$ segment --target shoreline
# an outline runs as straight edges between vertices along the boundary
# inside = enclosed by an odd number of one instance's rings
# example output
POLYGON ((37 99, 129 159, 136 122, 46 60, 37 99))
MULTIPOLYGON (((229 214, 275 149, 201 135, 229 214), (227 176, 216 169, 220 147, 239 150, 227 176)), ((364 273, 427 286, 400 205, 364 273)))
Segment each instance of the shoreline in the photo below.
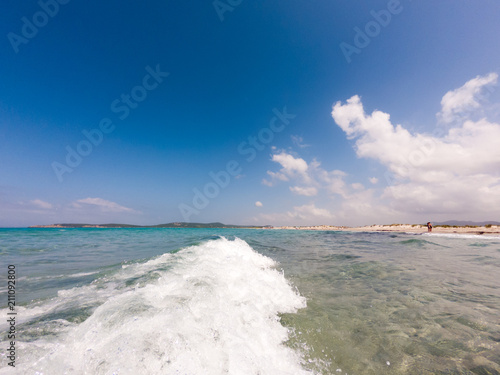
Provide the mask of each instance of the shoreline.
MULTIPOLYGON (((396 224, 391 225, 374 225, 358 227, 336 226, 323 225, 315 226, 277 226, 269 229, 286 230, 306 230, 329 231, 340 231, 363 232, 388 232, 411 233, 429 233, 426 226, 422 225, 396 224)), ((495 225, 494 225, 490 227, 481 226, 475 227, 463 227, 459 226, 455 227, 444 227, 440 226, 434 227, 430 233, 451 234, 471 234, 480 236, 484 234, 500 236, 500 227, 495 225)))
MULTIPOLYGON (((303 230, 326 231, 370 232, 386 232, 409 233, 416 233, 418 234, 429 233, 426 225, 416 224, 400 224, 380 225, 376 224, 367 226, 354 227, 344 226, 323 225, 309 226, 246 226, 226 225, 217 223, 205 224, 172 223, 152 226, 145 226, 122 224, 62 224, 40 225, 31 226, 27 228, 57 228, 61 229, 80 228, 100 228, 104 229, 127 228, 183 228, 214 229, 218 228, 223 229, 255 229, 278 230, 303 230)), ((434 226, 431 233, 448 234, 487 235, 500 236, 500 225, 476 226, 444 226, 438 225, 434 226)))

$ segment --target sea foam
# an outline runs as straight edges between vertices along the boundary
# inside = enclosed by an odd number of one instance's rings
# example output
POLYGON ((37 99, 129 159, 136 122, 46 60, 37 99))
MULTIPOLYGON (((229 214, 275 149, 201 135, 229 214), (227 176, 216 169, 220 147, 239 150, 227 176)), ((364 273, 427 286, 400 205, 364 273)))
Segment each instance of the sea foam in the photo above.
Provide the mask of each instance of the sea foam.
MULTIPOLYGON (((306 302, 275 267, 275 261, 256 252, 243 240, 221 238, 183 249, 175 254, 168 253, 144 263, 131 264, 109 277, 107 291, 113 285, 113 293, 82 323, 72 325, 61 335, 53 339, 42 338, 34 342, 22 344, 23 354, 19 359, 18 373, 61 374, 271 374, 308 374, 301 365, 301 355, 284 344, 288 337, 288 329, 280 324, 279 313, 293 313, 306 306, 306 302)), ((78 297, 81 302, 86 293, 89 299, 97 290, 92 285, 60 292, 56 300, 78 297)))
POLYGON ((500 236, 491 235, 487 235, 460 233, 423 233, 422 236, 435 237, 453 238, 460 239, 473 239, 482 240, 480 239, 487 240, 500 240, 500 236))

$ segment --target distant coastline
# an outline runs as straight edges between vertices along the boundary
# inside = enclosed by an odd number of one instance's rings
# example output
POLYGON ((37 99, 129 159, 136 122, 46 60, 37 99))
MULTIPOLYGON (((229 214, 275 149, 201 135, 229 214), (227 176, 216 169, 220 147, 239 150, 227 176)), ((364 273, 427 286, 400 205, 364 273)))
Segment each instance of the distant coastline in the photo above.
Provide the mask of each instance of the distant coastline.
POLYGON ((154 225, 144 225, 122 224, 117 224, 113 223, 107 224, 92 224, 70 223, 65 223, 45 225, 38 225, 30 226, 27 228, 256 228, 260 229, 265 227, 263 226, 253 226, 233 225, 229 225, 218 222, 210 223, 198 223, 176 222, 171 223, 154 225))
MULTIPOLYGON (((292 226, 287 226, 273 227, 273 229, 319 230, 324 231, 345 231, 368 232, 392 232, 415 233, 427 233, 428 229, 425 225, 417 224, 393 224, 389 225, 374 225, 357 227, 335 226, 322 225, 320 226, 302 226, 298 227, 292 226)), ((468 225, 462 226, 440 225, 435 225, 432 230, 432 233, 459 234, 466 234, 481 235, 485 234, 492 235, 500 235, 500 225, 486 225, 482 226, 468 225)))
MULTIPOLYGON (((306 230, 329 231, 346 231, 369 232, 394 232, 423 233, 427 233, 427 227, 422 224, 406 224, 376 225, 354 227, 344 226, 321 225, 313 226, 259 226, 229 225, 218 222, 210 223, 197 223, 175 222, 171 223, 145 226, 128 224, 80 224, 68 223, 30 226, 29 228, 213 228, 230 229, 228 228, 243 229, 261 229, 284 230, 306 230)), ((487 234, 500 235, 500 225, 487 224, 483 225, 442 225, 438 224, 433 227, 432 233, 467 234, 473 234, 478 235, 487 234)))

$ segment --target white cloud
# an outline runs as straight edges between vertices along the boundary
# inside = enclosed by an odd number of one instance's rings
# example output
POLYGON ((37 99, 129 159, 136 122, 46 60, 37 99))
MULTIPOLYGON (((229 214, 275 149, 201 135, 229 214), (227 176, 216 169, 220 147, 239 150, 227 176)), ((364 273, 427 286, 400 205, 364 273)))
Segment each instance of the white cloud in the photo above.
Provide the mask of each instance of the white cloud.
POLYGON ((79 204, 86 204, 95 206, 99 207, 102 211, 107 212, 134 212, 134 210, 120 205, 114 202, 108 201, 101 198, 86 198, 77 200, 73 206, 76 208, 80 208, 83 207, 79 204))
POLYGON ((309 144, 305 144, 303 143, 304 141, 303 137, 292 135, 291 137, 292 141, 297 147, 302 148, 306 148, 311 146, 309 144))
POLYGON ((315 204, 308 204, 310 205, 305 205, 297 207, 294 207, 293 216, 296 216, 302 219, 321 218, 332 218, 333 216, 327 209, 321 208, 316 207, 315 204))
POLYGON ((281 172, 288 176, 293 176, 297 174, 303 175, 307 172, 308 166, 304 160, 300 158, 295 158, 291 155, 287 153, 283 151, 279 154, 275 154, 272 156, 272 160, 281 164, 283 168, 281 172))
MULTIPOLYGON (((306 197, 319 196, 324 207, 318 208, 313 202, 300 206, 296 206, 291 210, 279 213, 265 214, 259 215, 263 220, 272 222, 290 225, 305 225, 317 222, 321 219, 321 223, 324 223, 324 219, 332 219, 342 216, 342 212, 337 211, 343 200, 348 199, 365 191, 364 185, 357 183, 347 184, 345 180, 348 176, 345 172, 338 170, 329 171, 324 169, 319 161, 313 159, 309 164, 304 160, 295 156, 293 159, 301 161, 302 169, 300 174, 294 174, 285 172, 283 167, 279 172, 268 171, 267 174, 273 177, 272 183, 267 184, 271 186, 279 182, 290 183, 289 189, 293 194, 306 197), (331 214, 332 210, 336 212, 335 216, 331 214), (287 173, 286 179, 281 177, 287 173)), ((293 157, 282 151, 279 152, 280 158, 273 156, 272 160, 283 166, 278 160, 289 160, 288 156, 293 157)), ((349 207, 345 207, 350 213, 354 210, 349 207)), ((349 216, 343 215, 344 219, 350 220, 349 216)))
POLYGON ((39 199, 35 199, 24 201, 16 201, 12 199, 4 200, 0 193, 0 212, 5 213, 4 217, 8 217, 8 221, 3 221, 0 217, 0 225, 8 225, 25 226, 43 224, 66 223, 89 223, 93 224, 104 223, 111 223, 124 220, 129 223, 145 224, 147 223, 137 223, 137 216, 141 214, 140 212, 100 198, 92 198, 80 199, 76 201, 63 203, 59 202, 55 203, 50 203, 39 199))
POLYGON ((338 221, 342 225, 362 225, 379 223, 392 223, 399 220, 404 222, 408 215, 402 214, 393 208, 379 197, 375 195, 375 191, 371 189, 367 189, 352 193, 342 201, 339 208, 335 211, 338 221))
POLYGON ((500 138, 500 124, 491 123, 484 119, 476 122, 466 121, 461 125, 433 135, 416 133, 412 134, 400 125, 393 125, 388 114, 376 110, 370 115, 366 114, 358 96, 353 96, 346 104, 336 103, 332 112, 332 117, 351 139, 356 139, 356 152, 359 157, 375 159, 387 167, 390 172, 385 176, 389 186, 381 198, 390 200, 393 207, 401 211, 447 213, 471 213, 475 212, 492 213, 492 207, 500 206, 500 148, 497 143, 500 138))
POLYGON ((304 187, 294 186, 289 188, 292 192, 298 195, 309 196, 313 196, 317 195, 317 189, 314 187, 304 187))
POLYGON ((293 207, 293 209, 283 213, 261 214, 256 221, 262 222, 262 221, 274 223, 280 225, 289 225, 302 224, 307 225, 313 223, 319 223, 319 220, 323 221, 326 219, 333 219, 334 217, 327 209, 316 207, 314 203, 293 207))
POLYGON ((363 190, 364 188, 364 186, 360 183, 355 183, 351 184, 351 187, 355 190, 363 190))
POLYGON ((39 208, 46 209, 52 209, 53 207, 53 205, 47 202, 43 201, 39 199, 34 199, 36 200, 31 200, 30 203, 31 203, 37 207, 39 208))
POLYGON ((297 185, 289 187, 290 191, 297 195, 310 196, 314 196, 318 194, 319 189, 324 189, 331 194, 345 195, 347 192, 344 180, 346 173, 339 170, 328 171, 322 168, 320 162, 315 159, 308 164, 304 159, 292 156, 281 150, 279 154, 274 154, 271 160, 277 162, 283 167, 279 172, 267 171, 267 175, 271 176, 271 180, 262 180, 263 184, 269 186, 274 186, 280 181, 300 183, 301 187, 297 185))
POLYGON ((267 173, 271 178, 270 180, 264 179, 262 181, 263 184, 271 187, 275 185, 277 181, 288 181, 289 179, 286 175, 280 172, 277 172, 267 171, 267 173))
POLYGON ((388 114, 376 110, 370 115, 366 115, 359 98, 355 96, 348 100, 346 104, 337 103, 334 107, 332 115, 337 124, 352 138, 356 138, 356 152, 359 157, 375 159, 387 166, 398 177, 415 179, 421 181, 444 181, 451 176, 475 173, 486 173, 500 166, 500 148, 497 141, 500 137, 500 126, 484 120, 476 122, 467 121, 460 127, 450 129, 446 135, 440 137, 424 134, 412 134, 400 125, 393 125, 388 114))
MULTIPOLYGON (((392 123, 389 114, 377 110, 366 114, 359 96, 353 96, 344 103, 338 102, 333 107, 332 116, 336 123, 355 144, 354 149, 358 157, 375 160, 388 169, 383 176, 369 177, 370 189, 357 181, 351 181, 354 175, 338 170, 325 170, 316 159, 308 162, 296 155, 275 149, 272 160, 280 165, 280 171, 268 171, 269 181, 265 181, 270 187, 279 184, 289 184, 289 192, 306 197, 314 196, 316 201, 286 209, 279 213, 263 214, 258 217, 270 222, 294 225, 305 225, 328 219, 329 223, 339 225, 354 225, 401 222, 414 223, 454 218, 458 219, 477 220, 494 217, 500 204, 500 124, 483 119, 477 120, 463 118, 460 123, 453 121, 448 128, 438 127, 431 133, 411 132, 401 125, 392 123)), ((481 89, 496 82, 497 74, 476 78, 443 99, 443 113, 454 116, 474 108, 479 114, 483 109, 480 99, 481 89)))
POLYGON ((290 178, 301 178, 303 181, 308 182, 309 178, 307 174, 308 166, 304 159, 296 158, 290 154, 288 154, 284 151, 272 155, 272 161, 279 163, 282 167, 279 172, 266 171, 271 178, 271 180, 264 179, 262 182, 264 185, 270 186, 274 186, 277 181, 289 181, 290 178))
POLYGON ((393 163, 398 164, 402 155, 408 154, 408 150, 418 149, 419 145, 415 144, 415 141, 424 144, 420 139, 415 140, 410 133, 399 125, 395 127, 391 124, 389 115, 379 111, 374 111, 371 116, 366 116, 359 97, 355 96, 347 100, 347 104, 343 105, 339 102, 335 104, 332 112, 332 116, 336 122, 347 135, 349 139, 359 138, 356 142, 356 152, 359 157, 375 158, 384 163, 393 163))
POLYGON ((260 201, 256 201, 255 204, 256 207, 262 207, 263 205, 260 201))
POLYGON ((443 97, 441 101, 442 110, 437 115, 438 119, 445 123, 450 123, 457 119, 457 116, 465 112, 476 109, 480 107, 479 99, 482 92, 485 87, 491 86, 497 84, 498 74, 494 73, 491 73, 485 76, 478 76, 464 84, 463 86, 455 90, 447 92, 443 97))
POLYGON ((345 172, 339 170, 327 171, 321 168, 319 162, 314 168, 315 173, 317 177, 318 184, 323 187, 331 194, 343 196, 346 196, 348 193, 346 186, 345 180, 344 180, 347 175, 345 172))

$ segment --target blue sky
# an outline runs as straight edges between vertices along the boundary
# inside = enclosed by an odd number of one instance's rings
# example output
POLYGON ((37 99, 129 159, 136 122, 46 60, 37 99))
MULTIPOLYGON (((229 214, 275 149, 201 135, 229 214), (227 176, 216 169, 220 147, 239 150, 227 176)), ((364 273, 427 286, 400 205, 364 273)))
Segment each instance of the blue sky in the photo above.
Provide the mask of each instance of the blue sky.
POLYGON ((401 222, 415 223, 451 219, 496 220, 500 201, 499 108, 500 96, 497 84, 500 58, 499 2, 441 1, 290 1, 138 2, 57 0, 25 1, 6 0, 2 4, 0 78, 0 227, 71 222, 154 224, 177 221, 304 225, 309 224, 354 225, 401 222))

